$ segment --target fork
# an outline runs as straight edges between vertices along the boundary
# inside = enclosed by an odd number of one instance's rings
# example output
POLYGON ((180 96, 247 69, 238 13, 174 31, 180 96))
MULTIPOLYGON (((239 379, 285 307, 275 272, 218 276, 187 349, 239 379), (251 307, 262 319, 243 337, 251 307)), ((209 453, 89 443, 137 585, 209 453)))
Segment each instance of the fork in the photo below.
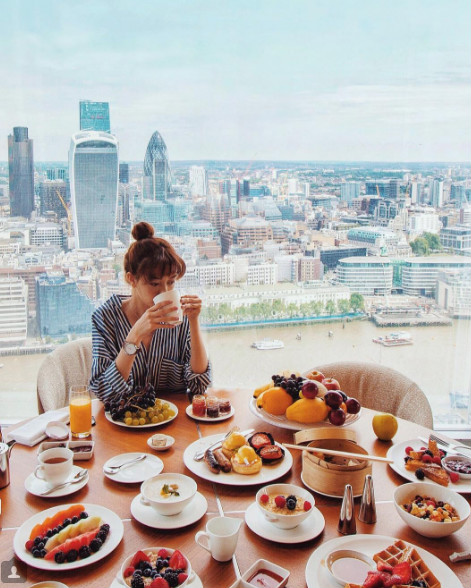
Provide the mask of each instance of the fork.
POLYGON ((212 449, 222 445, 222 443, 230 434, 234 432, 238 432, 245 437, 254 431, 254 429, 250 429, 242 431, 238 431, 238 427, 234 427, 234 428, 230 430, 227 434, 217 441, 213 443, 208 447, 206 447, 202 450, 197 451, 192 458, 196 461, 200 461, 203 460, 205 453, 208 449, 212 449))
POLYGON ((471 447, 467 445, 450 443, 440 438, 433 434, 430 434, 430 440, 434 441, 441 445, 447 449, 450 450, 455 451, 459 448, 463 448, 467 449, 471 452, 471 447))

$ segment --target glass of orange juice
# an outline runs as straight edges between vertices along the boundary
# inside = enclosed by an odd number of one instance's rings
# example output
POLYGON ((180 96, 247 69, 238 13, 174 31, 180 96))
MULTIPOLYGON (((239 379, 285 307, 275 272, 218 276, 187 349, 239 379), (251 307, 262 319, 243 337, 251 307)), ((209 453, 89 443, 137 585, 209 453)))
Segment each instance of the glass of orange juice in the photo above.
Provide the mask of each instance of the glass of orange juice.
POLYGON ((88 437, 91 433, 92 420, 91 397, 89 388, 85 385, 78 386, 71 386, 69 397, 70 421, 70 428, 72 436, 78 438, 83 438, 88 437))

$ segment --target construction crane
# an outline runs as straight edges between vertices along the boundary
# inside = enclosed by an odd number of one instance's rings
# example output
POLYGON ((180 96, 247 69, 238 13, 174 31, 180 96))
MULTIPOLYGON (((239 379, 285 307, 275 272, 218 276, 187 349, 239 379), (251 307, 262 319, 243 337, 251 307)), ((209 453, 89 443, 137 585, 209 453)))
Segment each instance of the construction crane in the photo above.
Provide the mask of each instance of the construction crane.
POLYGON ((60 201, 66 212, 67 220, 67 231, 69 238, 71 235, 71 229, 72 217, 71 213, 62 196, 59 190, 55 189, 56 193, 60 201))

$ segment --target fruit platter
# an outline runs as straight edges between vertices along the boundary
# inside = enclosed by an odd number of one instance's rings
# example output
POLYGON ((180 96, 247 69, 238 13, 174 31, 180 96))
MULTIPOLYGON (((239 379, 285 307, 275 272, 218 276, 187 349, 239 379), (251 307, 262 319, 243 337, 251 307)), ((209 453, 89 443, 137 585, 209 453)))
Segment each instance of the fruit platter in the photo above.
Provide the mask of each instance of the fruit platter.
POLYGON ((105 403, 105 417, 111 422, 119 426, 133 428, 148 428, 160 426, 173 420, 178 415, 178 409, 176 405, 169 401, 157 398, 154 389, 149 383, 141 388, 136 388, 131 395, 126 399, 105 403))
POLYGON ((80 568, 96 562, 111 553, 120 542, 123 536, 123 525, 119 517, 107 508, 98 505, 84 504, 73 504, 54 507, 38 513, 29 519, 19 528, 14 537, 14 549, 18 558, 33 567, 45 570, 64 570, 80 568))
POLYGON ((341 389, 340 383, 335 378, 325 378, 321 372, 311 372, 302 377, 299 373, 285 372, 273 375, 271 382, 257 388, 254 392, 249 404, 251 412, 266 422, 273 425, 288 429, 297 430, 319 426, 343 426, 351 424, 360 418, 361 406, 358 400, 347 396, 341 389))

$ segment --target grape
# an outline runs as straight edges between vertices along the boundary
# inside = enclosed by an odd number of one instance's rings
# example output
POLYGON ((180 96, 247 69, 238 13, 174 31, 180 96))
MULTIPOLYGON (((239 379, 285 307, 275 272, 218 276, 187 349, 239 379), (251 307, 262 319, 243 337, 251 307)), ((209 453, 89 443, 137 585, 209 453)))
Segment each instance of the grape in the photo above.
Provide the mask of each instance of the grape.
POLYGON ((327 405, 334 409, 338 409, 342 403, 343 399, 342 395, 337 392, 338 391, 331 391, 327 392, 324 397, 324 400, 327 405))
POLYGON ((328 416, 329 420, 333 425, 340 426, 344 424, 346 419, 346 415, 345 411, 339 408, 338 409, 334 409, 330 411, 328 416))
POLYGON ((301 389, 304 397, 309 399, 314 398, 317 396, 319 389, 315 381, 308 381, 303 384, 302 389, 301 389))
POLYGON ((360 403, 357 399, 353 398, 348 398, 346 402, 347 412, 350 414, 356 414, 360 411, 361 407, 360 403))

